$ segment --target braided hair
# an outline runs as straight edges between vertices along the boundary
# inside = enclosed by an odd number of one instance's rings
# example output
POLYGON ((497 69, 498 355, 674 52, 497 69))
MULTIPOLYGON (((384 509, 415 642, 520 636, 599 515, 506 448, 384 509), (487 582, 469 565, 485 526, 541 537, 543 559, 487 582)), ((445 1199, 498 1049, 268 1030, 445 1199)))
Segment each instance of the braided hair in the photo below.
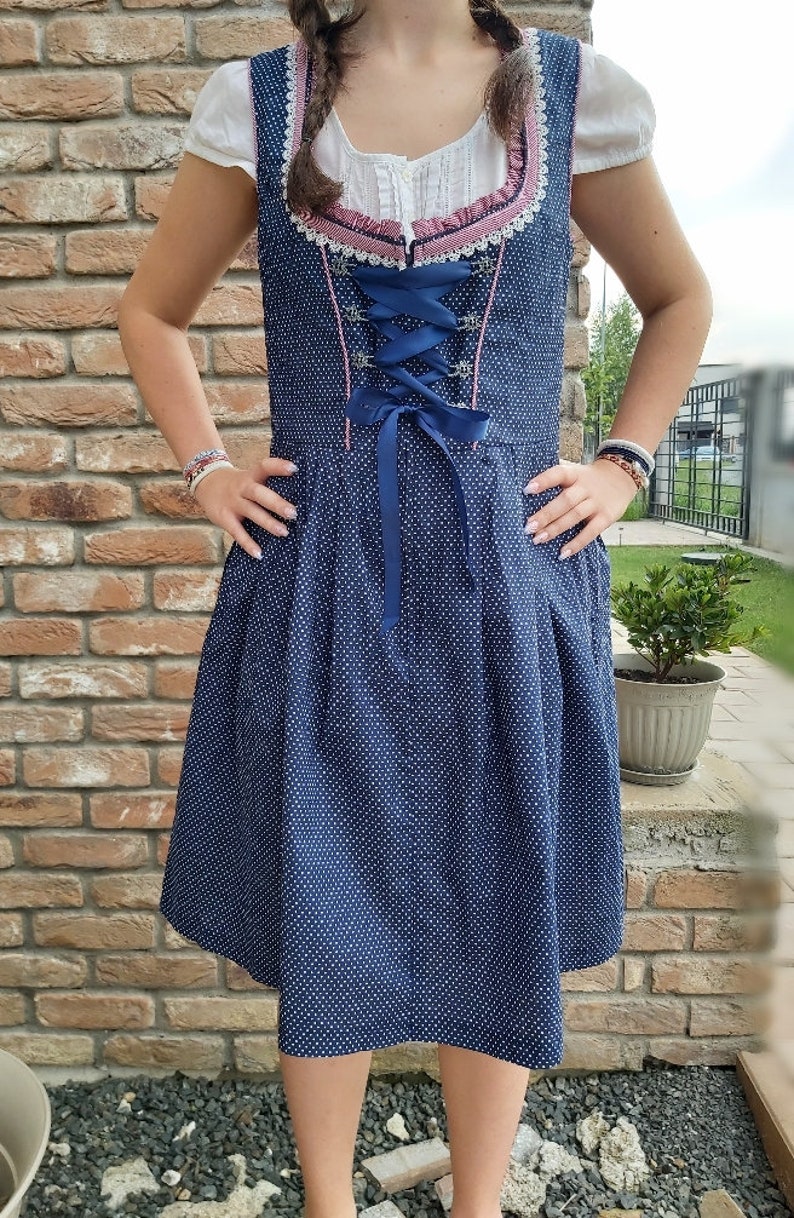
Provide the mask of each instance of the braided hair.
MULTIPOLYGON (((343 184, 333 180, 321 170, 312 153, 312 145, 330 113, 347 63, 361 55, 343 46, 343 37, 363 16, 364 8, 348 10, 335 20, 325 0, 287 0, 290 19, 305 41, 310 55, 314 84, 304 117, 300 145, 290 164, 286 187, 288 206, 296 213, 321 211, 340 199, 343 184)), ((474 22, 489 34, 505 55, 486 83, 483 102, 491 128, 508 143, 523 121, 530 98, 533 78, 531 63, 518 26, 496 0, 469 0, 470 14, 474 22)))

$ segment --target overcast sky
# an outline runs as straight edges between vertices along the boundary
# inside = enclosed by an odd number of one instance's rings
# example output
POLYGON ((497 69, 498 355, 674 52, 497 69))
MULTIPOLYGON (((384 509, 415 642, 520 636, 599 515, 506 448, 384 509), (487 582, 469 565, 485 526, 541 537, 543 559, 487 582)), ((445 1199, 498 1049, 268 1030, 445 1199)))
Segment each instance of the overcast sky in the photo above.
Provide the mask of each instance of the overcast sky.
MULTIPOLYGON (((737 363, 746 367, 773 362, 794 364, 794 66, 794 0, 595 0, 592 15, 594 47, 617 61, 649 90, 658 116, 653 157, 689 241, 710 280, 715 299, 714 321, 703 357, 703 363, 737 363)), ((591 282, 595 312, 602 300, 603 262, 594 252, 586 270, 591 282)), ((624 290, 614 273, 607 268, 607 304, 624 290)))

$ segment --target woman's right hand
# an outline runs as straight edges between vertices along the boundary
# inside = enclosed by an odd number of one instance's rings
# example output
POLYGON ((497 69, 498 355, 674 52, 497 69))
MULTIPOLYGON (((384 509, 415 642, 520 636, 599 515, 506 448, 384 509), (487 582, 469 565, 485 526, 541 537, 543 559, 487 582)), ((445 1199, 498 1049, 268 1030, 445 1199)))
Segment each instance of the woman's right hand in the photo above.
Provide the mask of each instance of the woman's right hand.
POLYGON ((287 526, 273 516, 272 511, 293 520, 297 513, 293 504, 264 484, 268 477, 290 475, 296 471, 292 462, 284 458, 268 457, 247 470, 233 469, 222 466, 206 475, 195 489, 194 496, 209 520, 224 529, 248 554, 257 559, 261 558, 261 549, 241 523, 247 518, 275 535, 286 536, 289 531, 287 526))

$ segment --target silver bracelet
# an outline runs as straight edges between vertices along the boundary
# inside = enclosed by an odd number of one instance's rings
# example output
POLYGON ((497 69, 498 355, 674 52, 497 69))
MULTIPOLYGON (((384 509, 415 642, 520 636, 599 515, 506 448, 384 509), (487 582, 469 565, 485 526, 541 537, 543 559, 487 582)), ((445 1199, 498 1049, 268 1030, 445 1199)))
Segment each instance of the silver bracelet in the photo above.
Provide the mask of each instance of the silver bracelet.
POLYGON ((647 451, 644 447, 633 441, 621 439, 617 437, 610 436, 599 444, 596 451, 596 455, 609 446, 619 446, 627 449, 633 452, 643 459, 647 466, 646 472, 649 476, 653 471, 655 467, 655 460, 652 454, 647 451))
POLYGON ((202 468, 191 480, 189 486, 190 491, 194 492, 197 486, 207 475, 220 468, 226 468, 235 469, 233 463, 227 460, 217 460, 202 468))

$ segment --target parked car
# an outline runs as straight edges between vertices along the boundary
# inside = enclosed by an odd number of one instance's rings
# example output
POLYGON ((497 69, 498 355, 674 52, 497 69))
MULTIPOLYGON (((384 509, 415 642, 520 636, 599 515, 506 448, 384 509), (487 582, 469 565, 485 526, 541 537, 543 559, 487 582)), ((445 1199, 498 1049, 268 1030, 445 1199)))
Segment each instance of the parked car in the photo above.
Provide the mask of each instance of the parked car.
POLYGON ((723 454, 718 446, 711 444, 693 446, 683 450, 678 454, 680 459, 691 459, 697 461, 709 461, 717 459, 722 456, 723 460, 729 461, 733 459, 730 454, 723 454))

